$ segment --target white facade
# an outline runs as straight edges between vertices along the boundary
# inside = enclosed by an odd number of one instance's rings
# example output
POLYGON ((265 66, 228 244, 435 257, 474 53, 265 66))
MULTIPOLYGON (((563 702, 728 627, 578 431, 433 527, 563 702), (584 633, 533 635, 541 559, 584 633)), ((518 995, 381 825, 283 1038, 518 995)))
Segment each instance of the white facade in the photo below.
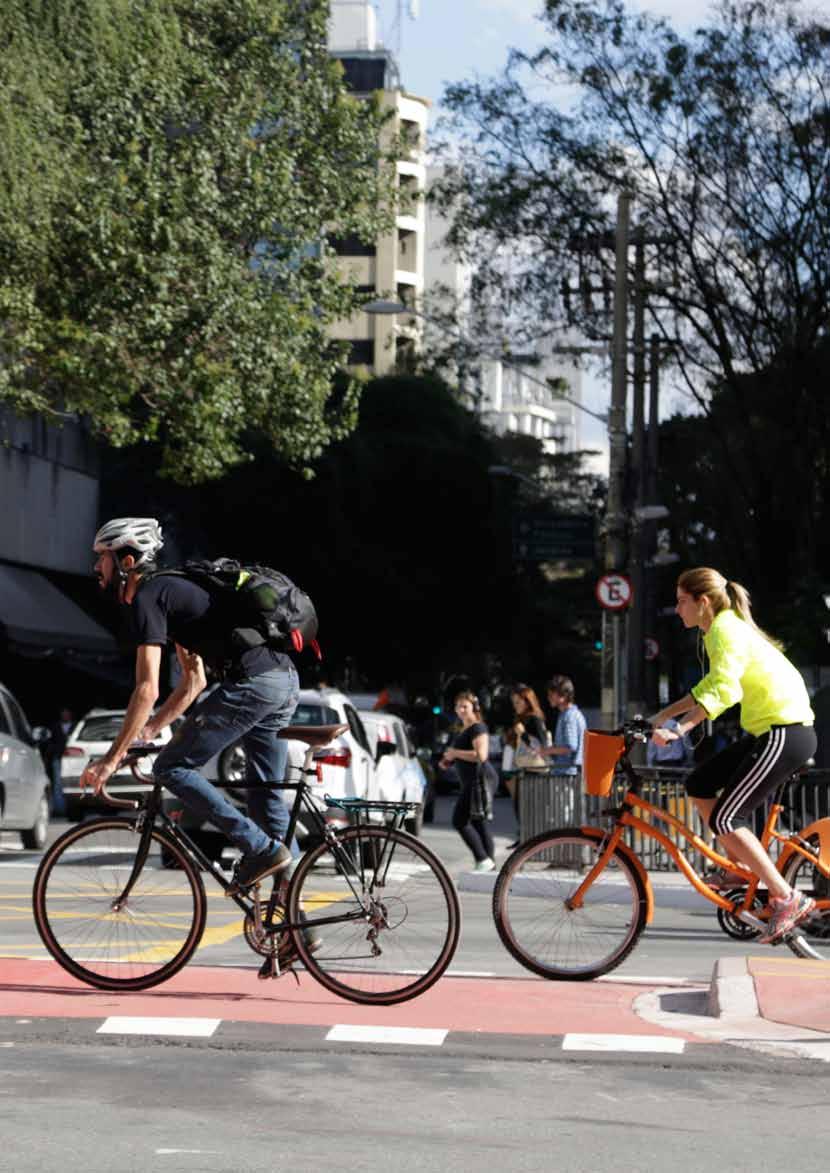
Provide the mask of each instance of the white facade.
POLYGON ((365 0, 331 0, 328 45, 330 52, 347 52, 351 50, 374 51, 377 47, 376 13, 372 5, 365 0))
POLYGON ((510 366, 496 359, 481 365, 481 391, 478 408, 482 416, 495 433, 501 435, 508 433, 531 436, 541 441, 545 453, 572 452, 581 447, 579 427, 580 413, 577 407, 560 398, 546 384, 546 379, 564 379, 568 384, 567 395, 578 403, 581 397, 581 373, 565 360, 540 349, 539 353, 529 356, 515 356, 510 366))

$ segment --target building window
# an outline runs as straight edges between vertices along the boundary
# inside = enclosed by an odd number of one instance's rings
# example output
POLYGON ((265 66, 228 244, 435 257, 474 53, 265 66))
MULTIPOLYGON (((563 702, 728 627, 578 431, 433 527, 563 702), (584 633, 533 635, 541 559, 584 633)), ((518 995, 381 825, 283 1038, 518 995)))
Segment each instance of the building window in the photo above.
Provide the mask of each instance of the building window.
POLYGON ((362 257, 374 257, 376 253, 376 244, 364 242, 354 234, 343 236, 328 236, 328 244, 339 256, 362 257))
POLYGON ((348 359, 348 364, 354 366, 359 365, 374 366, 374 341, 370 339, 353 340, 350 344, 348 359))

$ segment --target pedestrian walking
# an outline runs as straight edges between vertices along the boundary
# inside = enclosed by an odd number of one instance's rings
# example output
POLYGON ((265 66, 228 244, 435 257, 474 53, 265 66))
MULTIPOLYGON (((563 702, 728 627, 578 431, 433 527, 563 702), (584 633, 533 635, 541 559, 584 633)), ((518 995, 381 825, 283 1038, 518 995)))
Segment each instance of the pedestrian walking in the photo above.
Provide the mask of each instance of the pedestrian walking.
POLYGON ((71 709, 65 707, 60 710, 58 720, 49 726, 49 737, 45 745, 44 753, 46 769, 50 779, 51 813, 54 817, 62 817, 66 812, 66 804, 62 786, 62 759, 69 735, 74 727, 75 719, 71 709))
POLYGON ((517 847, 522 837, 520 813, 520 793, 525 784, 531 785, 548 772, 549 762, 541 752, 548 744, 548 733, 542 709, 534 690, 526 684, 518 683, 511 689, 511 701, 514 712, 514 719, 505 736, 506 743, 512 750, 512 769, 505 778, 505 784, 512 801, 517 824, 517 840, 509 846, 517 847))
POLYGON ((489 763, 489 731, 483 720, 478 698, 472 691, 462 691, 455 698, 454 709, 462 727, 454 735, 439 764, 440 768, 445 769, 454 762, 461 781, 461 790, 453 811, 452 824, 474 856, 476 872, 488 872, 495 869, 495 849, 488 823, 492 816, 492 796, 486 776, 489 763))
POLYGON ((570 825, 573 821, 577 788, 580 783, 583 758, 584 737, 586 726, 585 718, 575 701, 575 688, 572 679, 562 674, 556 674, 547 683, 547 698, 551 708, 557 712, 552 745, 544 750, 544 754, 554 759, 551 772, 554 782, 558 784, 562 811, 561 818, 562 825, 570 825))
POLYGON ((709 671, 690 693, 653 716, 653 740, 662 745, 677 739, 707 719, 714 719, 735 703, 740 703, 740 722, 746 736, 724 748, 696 768, 686 780, 687 792, 731 859, 739 861, 759 877, 769 893, 772 915, 762 942, 771 943, 781 939, 814 911, 815 900, 790 888, 749 826, 755 809, 793 772, 814 754, 817 742, 813 724, 814 718, 804 680, 773 639, 757 627, 752 616, 750 596, 744 587, 710 568, 695 568, 680 574, 676 590, 676 611, 687 629, 699 628, 709 660, 709 671), (680 719, 676 729, 666 727, 672 717, 680 719))

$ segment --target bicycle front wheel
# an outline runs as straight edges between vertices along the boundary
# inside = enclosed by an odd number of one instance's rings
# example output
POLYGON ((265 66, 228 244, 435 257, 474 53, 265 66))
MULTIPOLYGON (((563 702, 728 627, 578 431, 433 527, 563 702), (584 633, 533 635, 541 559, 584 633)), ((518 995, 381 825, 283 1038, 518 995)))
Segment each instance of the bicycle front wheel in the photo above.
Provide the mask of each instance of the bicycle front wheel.
POLYGON ((442 863, 413 836, 379 827, 349 828, 339 836, 337 853, 325 842, 302 858, 290 885, 288 900, 289 921, 296 924, 303 912, 307 922, 303 932, 293 931, 295 945, 307 970, 327 989, 348 1000, 366 1004, 390 1005, 416 997, 434 984, 449 965, 457 946, 460 928, 460 908, 456 890, 442 863))
POLYGON ((601 842, 572 828, 543 833, 520 845, 504 863, 497 878, 493 896, 493 916, 501 940, 513 957, 528 970, 550 980, 590 980, 618 966, 634 947, 646 924, 647 904, 645 887, 637 871, 619 848, 585 894, 579 907, 570 908, 567 903, 601 855, 601 842))
MULTIPOLYGON (((817 903, 817 910, 788 937, 786 943, 797 956, 817 960, 830 961, 830 882, 812 862, 797 852, 787 860, 782 873, 784 880, 797 890, 812 897, 817 903)), ((811 836, 806 840, 817 850, 819 845, 817 836, 811 836)))
POLYGON ((33 902, 35 922, 44 945, 63 968, 83 982, 98 988, 112 990, 142 990, 163 982, 183 967, 196 950, 205 927, 206 897, 202 878, 192 861, 165 832, 154 828, 148 855, 126 898, 123 892, 132 872, 141 839, 130 820, 102 819, 79 824, 60 837, 45 854, 34 879, 33 902), (162 851, 175 870, 162 864, 162 851))

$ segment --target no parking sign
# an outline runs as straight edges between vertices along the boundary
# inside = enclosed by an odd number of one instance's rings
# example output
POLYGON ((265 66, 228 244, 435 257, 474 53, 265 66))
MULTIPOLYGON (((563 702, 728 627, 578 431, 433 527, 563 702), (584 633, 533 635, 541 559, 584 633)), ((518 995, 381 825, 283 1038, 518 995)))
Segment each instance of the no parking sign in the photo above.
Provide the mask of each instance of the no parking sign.
POLYGON ((633 588, 630 580, 626 575, 617 573, 609 573, 602 576, 596 584, 595 594, 600 606, 607 610, 614 611, 622 611, 631 604, 633 597, 633 588))

